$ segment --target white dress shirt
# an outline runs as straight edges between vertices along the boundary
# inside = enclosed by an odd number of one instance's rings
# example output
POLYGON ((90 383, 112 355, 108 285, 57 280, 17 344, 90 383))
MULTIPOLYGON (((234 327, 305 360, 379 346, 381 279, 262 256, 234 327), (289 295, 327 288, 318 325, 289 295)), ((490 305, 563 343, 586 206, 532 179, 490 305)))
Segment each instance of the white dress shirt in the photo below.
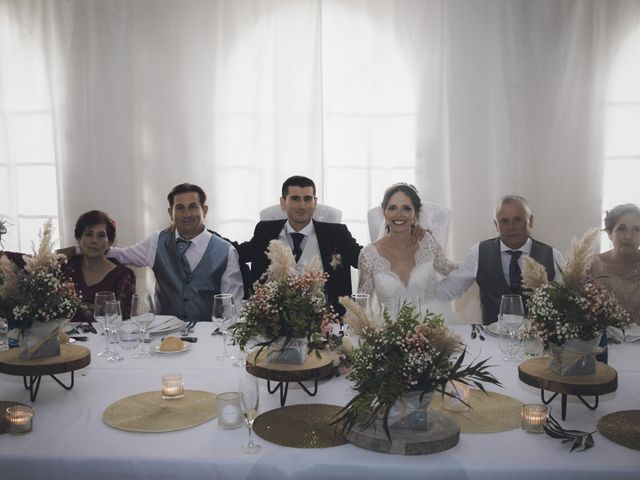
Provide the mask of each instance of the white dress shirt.
MULTIPOLYGON (((478 269, 479 247, 479 242, 472 246, 459 269, 453 271, 440 282, 436 289, 436 297, 446 301, 452 300, 464 294, 473 284, 476 279, 478 269)), ((500 240, 501 261, 503 274, 508 286, 509 284, 509 264, 511 260, 511 256, 507 251, 518 250, 523 252, 518 261, 522 270, 523 257, 530 255, 532 243, 532 239, 528 238, 524 245, 518 249, 510 249, 500 240)), ((565 263, 563 255, 555 249, 553 249, 553 256, 555 268, 554 276, 554 280, 561 280, 561 274, 558 267, 562 268, 565 263)))
MULTIPOLYGON (((137 266, 145 266, 153 268, 155 260, 160 232, 157 232, 134 245, 127 247, 112 247, 107 255, 117 260, 121 263, 137 266)), ((221 279, 221 292, 233 294, 235 302, 239 305, 244 295, 243 282, 239 267, 239 257, 235 248, 230 246, 228 254, 227 265, 221 279)), ((193 244, 186 250, 185 255, 192 272, 200 262, 206 250, 212 235, 208 230, 204 229, 200 234, 190 240, 193 244)), ((179 237, 176 229, 175 236, 179 237)))

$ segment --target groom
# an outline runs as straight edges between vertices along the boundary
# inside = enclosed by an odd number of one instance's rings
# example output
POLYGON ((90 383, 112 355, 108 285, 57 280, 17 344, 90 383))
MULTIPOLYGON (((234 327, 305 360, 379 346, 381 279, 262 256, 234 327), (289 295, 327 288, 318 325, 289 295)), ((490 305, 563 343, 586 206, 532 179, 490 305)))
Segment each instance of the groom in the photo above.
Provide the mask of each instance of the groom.
POLYGON ((313 257, 318 256, 328 277, 325 289, 327 300, 340 315, 344 314, 344 308, 338 302, 339 296, 348 296, 352 293, 350 267, 357 267, 359 254, 361 249, 344 224, 320 222, 312 219, 317 203, 315 183, 310 179, 302 176, 294 176, 285 180, 282 186, 282 195, 280 199, 280 206, 287 216, 286 220, 261 221, 256 225, 252 239, 236 246, 242 263, 251 262, 251 284, 260 279, 269 267, 269 261, 266 251, 271 240, 278 239, 292 249, 297 265, 304 265, 311 261, 313 257))

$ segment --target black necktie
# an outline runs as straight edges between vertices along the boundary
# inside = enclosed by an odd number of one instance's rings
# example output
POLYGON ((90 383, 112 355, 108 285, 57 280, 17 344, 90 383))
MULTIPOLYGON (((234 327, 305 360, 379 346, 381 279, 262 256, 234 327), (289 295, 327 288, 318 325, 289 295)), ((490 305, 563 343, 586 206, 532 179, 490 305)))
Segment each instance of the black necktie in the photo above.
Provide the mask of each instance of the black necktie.
POLYGON ((509 283, 512 293, 521 293, 521 270, 519 265, 518 260, 522 254, 522 251, 507 250, 506 252, 511 256, 509 267, 509 283))
POLYGON ((191 241, 183 240, 185 239, 178 238, 176 243, 177 249, 178 254, 181 267, 186 275, 188 275, 191 273, 191 269, 185 254, 187 250, 191 247, 192 243, 191 241))
POLYGON ((298 262, 302 253, 301 244, 305 236, 304 234, 295 232, 296 233, 291 233, 291 235, 293 242, 293 253, 295 257, 296 263, 298 262))

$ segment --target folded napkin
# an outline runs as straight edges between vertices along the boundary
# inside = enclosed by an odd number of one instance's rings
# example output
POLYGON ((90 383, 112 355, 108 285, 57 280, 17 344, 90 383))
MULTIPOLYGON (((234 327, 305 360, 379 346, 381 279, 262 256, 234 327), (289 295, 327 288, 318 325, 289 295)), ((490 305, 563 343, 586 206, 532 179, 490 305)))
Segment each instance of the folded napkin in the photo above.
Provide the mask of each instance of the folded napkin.
POLYGON ((640 341, 640 326, 635 323, 632 323, 623 330, 615 327, 608 327, 607 330, 608 337, 612 343, 632 343, 640 341))

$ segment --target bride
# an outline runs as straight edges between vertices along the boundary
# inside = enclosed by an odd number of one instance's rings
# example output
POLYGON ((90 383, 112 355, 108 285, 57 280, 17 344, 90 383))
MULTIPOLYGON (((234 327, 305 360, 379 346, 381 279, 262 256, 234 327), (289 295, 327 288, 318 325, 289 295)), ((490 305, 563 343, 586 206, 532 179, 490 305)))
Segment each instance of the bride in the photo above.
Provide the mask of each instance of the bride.
POLYGON ((425 230, 422 240, 416 240, 416 229, 420 228, 418 221, 422 204, 417 191, 413 186, 405 183, 393 184, 386 190, 382 202, 386 235, 363 248, 360 254, 358 265, 359 273, 359 293, 375 294, 379 303, 389 305, 395 309, 403 302, 412 303, 422 309, 423 313, 425 308, 434 313, 442 313, 449 322, 454 320, 453 314, 446 303, 434 299, 434 292, 438 280, 436 272, 442 275, 446 275, 458 266, 447 259, 436 239, 429 230, 425 230))

